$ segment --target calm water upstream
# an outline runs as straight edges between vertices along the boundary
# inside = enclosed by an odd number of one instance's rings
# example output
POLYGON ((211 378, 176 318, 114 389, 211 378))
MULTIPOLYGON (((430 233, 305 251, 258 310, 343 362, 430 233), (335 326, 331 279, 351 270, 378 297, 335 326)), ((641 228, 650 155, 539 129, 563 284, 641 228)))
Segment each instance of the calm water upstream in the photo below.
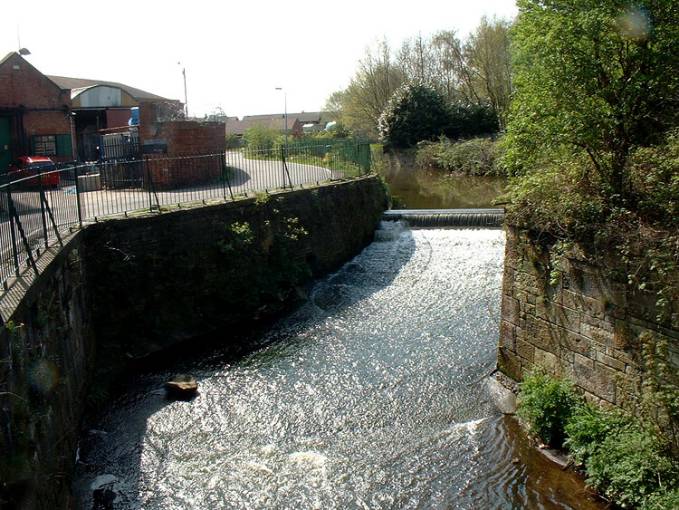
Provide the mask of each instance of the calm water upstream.
POLYGON ((316 283, 309 302, 266 334, 259 349, 237 360, 217 350, 198 359, 179 362, 171 371, 142 374, 82 438, 75 489, 80 508, 161 509, 354 509, 447 508, 462 509, 509 508, 595 508, 577 480, 532 452, 510 419, 502 417, 492 404, 489 384, 482 378, 495 367, 504 236, 501 230, 408 230, 392 222, 376 233, 376 241, 336 273, 316 283), (167 402, 161 385, 174 372, 190 372, 200 380, 200 395, 191 402, 167 402))
POLYGON ((388 183, 391 194, 396 200, 394 208, 403 209, 437 209, 460 208, 484 208, 493 207, 493 201, 503 193, 507 184, 507 179, 503 177, 485 176, 469 176, 452 174, 445 171, 418 167, 413 155, 400 155, 388 154, 383 161, 383 167, 380 172, 388 183))

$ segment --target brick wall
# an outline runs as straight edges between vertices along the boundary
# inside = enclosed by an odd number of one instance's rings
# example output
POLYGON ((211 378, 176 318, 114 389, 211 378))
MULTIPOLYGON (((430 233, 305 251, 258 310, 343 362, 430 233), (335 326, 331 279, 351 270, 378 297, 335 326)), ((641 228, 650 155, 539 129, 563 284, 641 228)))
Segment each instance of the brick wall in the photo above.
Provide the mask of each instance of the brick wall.
POLYGON ((525 233, 508 227, 502 302, 502 315, 498 359, 500 369, 515 380, 520 380, 527 371, 536 366, 544 368, 551 373, 568 377, 580 388, 590 400, 622 407, 632 407, 638 399, 643 373, 640 338, 645 331, 669 342, 669 363, 679 371, 679 324, 657 324, 653 295, 634 291, 610 279, 610 269, 593 266, 582 260, 569 259, 564 263, 561 281, 553 287, 549 282, 553 255, 525 233))
POLYGON ((0 107, 15 108, 22 106, 29 108, 52 109, 69 109, 71 105, 70 91, 61 91, 58 86, 41 73, 23 58, 15 54, 0 66, 0 107))
MULTIPOLYGON (((55 84, 31 65, 28 61, 15 54, 0 66, 0 109, 4 109, 6 114, 12 118, 12 150, 14 156, 30 153, 32 135, 71 135, 72 148, 75 149, 74 144, 75 139, 70 111, 71 106, 70 91, 63 91, 55 84)), ((56 161, 73 159, 73 154, 52 157, 56 161)))
POLYGON ((166 120, 168 108, 164 104, 142 103, 140 107, 140 118, 139 135, 142 146, 150 140, 161 141, 167 144, 167 154, 159 155, 149 155, 147 167, 155 189, 170 189, 190 185, 219 182, 223 166, 223 155, 226 149, 225 127, 224 123, 177 120, 166 120), (179 156, 190 155, 208 155, 206 154, 220 155, 214 157, 189 160, 173 159, 179 156))

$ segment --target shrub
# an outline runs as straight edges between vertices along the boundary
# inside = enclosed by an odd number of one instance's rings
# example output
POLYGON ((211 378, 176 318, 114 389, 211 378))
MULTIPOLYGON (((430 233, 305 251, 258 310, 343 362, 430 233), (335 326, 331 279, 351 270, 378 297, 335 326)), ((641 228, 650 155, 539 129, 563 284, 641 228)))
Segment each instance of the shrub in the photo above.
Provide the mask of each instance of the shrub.
POLYGON ((478 138, 457 142, 452 142, 444 137, 439 142, 426 142, 418 144, 416 159, 418 165, 433 168, 443 169, 452 172, 475 176, 484 175, 498 175, 503 172, 498 164, 498 144, 489 138, 478 138))
POLYGON ((564 444, 577 464, 583 466, 596 451, 604 440, 610 435, 617 433, 622 429, 631 425, 631 418, 618 412, 606 412, 599 409, 590 404, 586 404, 577 408, 565 426, 566 439, 564 444))
POLYGON ((676 488, 668 491, 660 491, 655 493, 648 498, 642 507, 642 510, 675 510, 679 508, 679 489, 676 488))
POLYGON ((634 425, 608 435, 594 451, 586 464, 587 480, 590 485, 598 490, 604 495, 624 507, 635 507, 643 504, 664 487, 675 487, 679 479, 677 465, 667 454, 656 434, 649 429, 638 425, 634 425))
POLYGON ((581 404, 581 400, 570 382, 554 378, 540 371, 536 371, 527 374, 520 386, 518 405, 518 415, 527 422, 530 432, 540 438, 544 443, 554 447, 562 448, 565 438, 564 427, 572 415, 581 404))
POLYGON ((273 148, 276 141, 280 134, 275 130, 260 126, 254 126, 247 129, 244 133, 243 138, 248 149, 255 150, 269 150, 273 148))
POLYGON ((452 123, 451 113, 442 96, 434 90, 419 84, 406 84, 397 90, 388 102, 378 121, 378 129, 381 140, 384 144, 397 148, 405 148, 414 146, 417 142, 435 139, 445 133, 452 123))
POLYGON ((446 130, 446 135, 451 138, 458 139, 490 134, 499 132, 499 123, 496 111, 488 104, 483 103, 477 104, 466 104, 458 103, 451 106, 451 123, 446 130))

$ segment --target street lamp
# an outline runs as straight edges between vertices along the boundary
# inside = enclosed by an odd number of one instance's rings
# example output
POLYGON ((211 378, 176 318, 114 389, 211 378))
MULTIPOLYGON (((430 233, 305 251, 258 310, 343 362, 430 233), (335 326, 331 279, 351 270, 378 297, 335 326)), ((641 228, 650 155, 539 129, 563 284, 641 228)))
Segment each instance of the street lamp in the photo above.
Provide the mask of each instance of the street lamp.
POLYGON ((275 90, 284 92, 284 108, 285 130, 285 149, 287 155, 288 141, 288 126, 287 103, 287 92, 281 87, 276 87, 275 90))
MULTIPOLYGON (((189 114, 188 105, 187 88, 186 71, 185 67, 182 67, 183 82, 184 88, 185 108, 185 116, 186 120, 188 120, 189 114)), ((178 65, 182 65, 181 62, 178 62, 178 65)))

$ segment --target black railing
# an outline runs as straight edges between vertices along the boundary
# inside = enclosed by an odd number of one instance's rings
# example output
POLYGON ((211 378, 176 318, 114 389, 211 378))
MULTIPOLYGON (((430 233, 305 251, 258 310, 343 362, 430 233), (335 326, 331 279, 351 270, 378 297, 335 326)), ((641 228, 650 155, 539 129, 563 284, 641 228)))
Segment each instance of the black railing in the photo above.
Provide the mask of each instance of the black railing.
POLYGON ((47 248, 63 243, 63 236, 81 227, 83 223, 96 221, 102 218, 145 210, 158 212, 193 202, 217 202, 273 190, 298 188, 331 180, 353 178, 369 173, 371 166, 369 145, 365 143, 303 147, 296 146, 237 150, 224 153, 183 156, 150 155, 130 160, 112 160, 95 163, 74 164, 34 174, 23 171, 4 176, 0 189, 0 282, 6 291, 11 279, 28 269, 38 272, 37 260, 47 248))

